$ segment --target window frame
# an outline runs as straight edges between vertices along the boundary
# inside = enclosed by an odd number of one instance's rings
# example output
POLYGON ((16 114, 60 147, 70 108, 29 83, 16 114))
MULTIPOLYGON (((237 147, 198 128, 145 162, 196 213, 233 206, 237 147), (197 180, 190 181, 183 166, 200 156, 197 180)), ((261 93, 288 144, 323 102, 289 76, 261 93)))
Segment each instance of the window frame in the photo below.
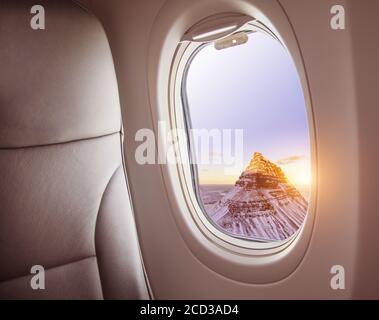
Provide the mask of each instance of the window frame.
MULTIPOLYGON (((311 201, 313 194, 313 186, 310 192, 309 203, 306 217, 300 228, 290 237, 284 240, 272 242, 260 241, 237 235, 231 234, 215 224, 208 215, 205 209, 200 195, 197 165, 193 163, 193 145, 192 136, 189 131, 191 127, 191 122, 189 112, 189 108, 185 86, 186 74, 193 60, 203 47, 210 44, 206 42, 197 42, 185 40, 180 42, 176 50, 174 59, 171 67, 169 92, 170 96, 169 103, 170 118, 172 128, 180 128, 185 130, 187 134, 187 141, 182 141, 179 145, 177 152, 178 156, 182 160, 178 166, 178 173, 180 177, 180 184, 192 216, 197 226, 206 237, 213 242, 220 244, 225 248, 232 251, 249 255, 261 255, 274 254, 282 251, 289 247, 300 236, 312 210, 311 201), (189 165, 184 165, 186 159, 190 160, 189 165)), ((251 20, 230 34, 238 33, 242 31, 247 33, 256 32, 262 32, 272 37, 276 40, 287 50, 288 50, 282 41, 267 26, 252 17, 251 20)), ((307 110, 309 130, 313 130, 310 126, 309 110, 307 110)), ((304 87, 302 88, 306 105, 307 101, 305 96, 304 87)), ((309 138, 311 141, 313 134, 309 132, 309 138)), ((314 164, 312 160, 312 168, 314 164)))

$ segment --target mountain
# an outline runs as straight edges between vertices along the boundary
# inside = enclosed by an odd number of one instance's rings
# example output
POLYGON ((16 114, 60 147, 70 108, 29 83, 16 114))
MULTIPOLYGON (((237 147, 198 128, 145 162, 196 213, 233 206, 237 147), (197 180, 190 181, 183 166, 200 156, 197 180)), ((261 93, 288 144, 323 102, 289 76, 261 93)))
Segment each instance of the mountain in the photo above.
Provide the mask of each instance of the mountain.
POLYGON ((296 188, 291 184, 281 168, 268 160, 262 154, 257 152, 253 156, 252 160, 236 182, 233 188, 220 200, 207 210, 207 212, 211 219, 224 230, 233 235, 260 241, 274 241, 285 240, 296 232, 302 224, 306 216, 308 203, 296 188))

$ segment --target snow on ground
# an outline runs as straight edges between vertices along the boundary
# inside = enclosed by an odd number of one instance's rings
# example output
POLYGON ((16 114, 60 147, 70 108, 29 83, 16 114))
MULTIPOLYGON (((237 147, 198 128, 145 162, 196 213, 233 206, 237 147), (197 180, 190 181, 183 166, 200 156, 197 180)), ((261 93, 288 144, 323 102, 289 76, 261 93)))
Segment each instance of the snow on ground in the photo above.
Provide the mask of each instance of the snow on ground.
POLYGON ((274 189, 269 189, 247 190, 238 186, 232 187, 228 186, 214 187, 209 186, 201 188, 201 193, 205 208, 209 217, 218 225, 223 229, 232 235, 239 236, 261 241, 274 241, 285 240, 296 232, 302 224, 306 216, 308 204, 304 197, 293 187, 287 184, 279 184, 278 188, 274 189))

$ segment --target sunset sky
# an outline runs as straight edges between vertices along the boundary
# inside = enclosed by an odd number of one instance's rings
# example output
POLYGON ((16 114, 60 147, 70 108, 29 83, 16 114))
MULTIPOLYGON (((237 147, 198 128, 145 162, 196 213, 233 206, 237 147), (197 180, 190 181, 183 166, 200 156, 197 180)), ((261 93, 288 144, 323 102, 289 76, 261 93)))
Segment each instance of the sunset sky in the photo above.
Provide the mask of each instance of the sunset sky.
MULTIPOLYGON (((194 59, 189 68, 186 87, 192 125, 193 129, 243 129, 243 158, 244 168, 248 164, 254 152, 260 152, 271 161, 276 163, 284 170, 291 182, 300 185, 310 185, 311 179, 309 136, 306 110, 301 85, 293 62, 286 50, 274 39, 261 33, 249 34, 248 44, 217 51, 212 44, 201 50, 194 59)), ((237 172, 233 175, 225 175, 223 165, 199 165, 199 176, 201 184, 231 184, 235 182, 241 172, 237 172)), ((223 155, 223 149, 212 146, 206 152, 212 155, 223 155)))

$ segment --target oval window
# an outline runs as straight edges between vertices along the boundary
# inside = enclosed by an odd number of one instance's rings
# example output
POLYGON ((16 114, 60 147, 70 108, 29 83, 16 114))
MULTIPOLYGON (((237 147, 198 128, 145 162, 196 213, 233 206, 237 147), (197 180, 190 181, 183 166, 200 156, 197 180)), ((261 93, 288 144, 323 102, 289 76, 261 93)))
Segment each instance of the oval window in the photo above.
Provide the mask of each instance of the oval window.
POLYGON ((288 239, 300 229, 306 218, 311 186, 311 163, 309 130, 306 105, 300 80, 294 63, 286 48, 274 37, 264 32, 254 32, 238 33, 215 43, 211 42, 200 44, 188 60, 182 80, 182 99, 191 143, 193 186, 200 206, 208 221, 228 236, 262 242, 276 242, 288 239))

